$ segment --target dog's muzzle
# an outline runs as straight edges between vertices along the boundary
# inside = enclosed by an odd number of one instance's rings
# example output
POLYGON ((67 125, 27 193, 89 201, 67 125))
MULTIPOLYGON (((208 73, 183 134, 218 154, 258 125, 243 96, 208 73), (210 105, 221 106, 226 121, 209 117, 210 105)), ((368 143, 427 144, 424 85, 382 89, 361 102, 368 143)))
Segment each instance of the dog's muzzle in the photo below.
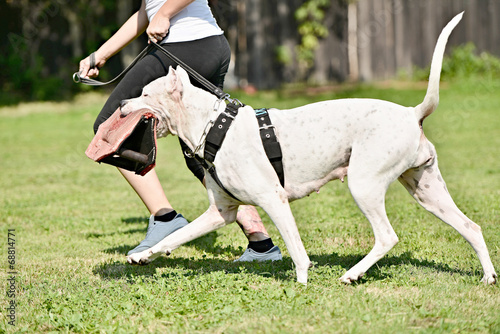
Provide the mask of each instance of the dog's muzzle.
POLYGON ((142 109, 131 113, 126 116, 122 115, 119 107, 110 118, 100 125, 96 134, 85 152, 88 157, 96 162, 108 164, 134 172, 140 175, 144 175, 155 166, 156 154, 156 125, 157 121, 153 114, 146 109, 142 109))

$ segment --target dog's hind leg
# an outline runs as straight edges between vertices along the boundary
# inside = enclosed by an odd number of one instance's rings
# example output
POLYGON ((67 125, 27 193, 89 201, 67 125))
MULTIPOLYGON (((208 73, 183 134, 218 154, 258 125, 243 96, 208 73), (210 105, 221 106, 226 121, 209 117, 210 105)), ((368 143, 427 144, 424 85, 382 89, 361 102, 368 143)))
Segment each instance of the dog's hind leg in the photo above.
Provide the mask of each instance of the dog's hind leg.
POLYGON ((340 279, 343 282, 348 284, 361 278, 368 269, 392 249, 398 242, 398 238, 391 225, 387 217, 385 209, 385 194, 387 190, 388 184, 384 184, 385 181, 370 176, 366 173, 356 172, 351 168, 348 177, 348 183, 350 191, 355 201, 360 209, 369 221, 373 229, 375 240, 374 248, 358 263, 344 274, 340 279))
POLYGON ((486 246, 480 227, 471 220, 457 207, 448 191, 445 183, 438 167, 437 158, 434 158, 428 165, 413 169, 407 171, 400 176, 399 180, 420 205, 440 219, 454 228, 469 242, 477 254, 483 268, 484 274, 482 281, 486 284, 492 284, 496 283, 497 277, 486 246))
POLYGON ((296 223, 285 194, 284 193, 280 196, 272 196, 273 200, 271 200, 268 196, 264 203, 259 203, 259 206, 265 211, 276 226, 280 233, 284 241, 288 251, 296 267, 297 281, 300 283, 307 284, 308 268, 312 265, 301 240, 299 232, 296 223))

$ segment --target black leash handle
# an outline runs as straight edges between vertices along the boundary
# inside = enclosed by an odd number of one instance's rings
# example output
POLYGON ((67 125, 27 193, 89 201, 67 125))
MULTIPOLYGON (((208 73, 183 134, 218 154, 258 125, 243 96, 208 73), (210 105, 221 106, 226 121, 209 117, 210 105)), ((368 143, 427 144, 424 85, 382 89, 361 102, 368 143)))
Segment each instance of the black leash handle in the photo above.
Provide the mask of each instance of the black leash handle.
MULTIPOLYGON (((121 72, 118 76, 111 80, 107 82, 103 82, 89 78, 84 78, 80 76, 80 72, 75 72, 73 75, 73 81, 76 83, 81 83, 92 86, 102 86, 110 84, 118 80, 122 77, 139 61, 154 47, 149 44, 146 48, 141 51, 136 58, 132 61, 130 65, 121 72)), ((95 57, 94 52, 91 56, 91 68, 95 67, 95 57)))

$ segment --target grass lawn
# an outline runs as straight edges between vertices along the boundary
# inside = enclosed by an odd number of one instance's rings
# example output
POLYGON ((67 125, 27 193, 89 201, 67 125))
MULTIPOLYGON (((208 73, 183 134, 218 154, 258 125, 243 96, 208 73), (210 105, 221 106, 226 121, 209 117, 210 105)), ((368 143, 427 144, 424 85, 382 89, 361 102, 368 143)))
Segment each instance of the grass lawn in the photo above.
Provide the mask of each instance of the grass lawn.
MULTIPOLYGON (((482 270, 474 251, 458 233, 418 206, 398 182, 391 186, 387 195, 387 213, 401 242, 368 272, 358 284, 343 285, 337 279, 371 250, 374 240, 370 226, 353 201, 345 184, 335 181, 292 206, 304 244, 315 266, 309 272, 308 287, 296 283, 292 261, 274 225, 263 215, 264 222, 285 256, 280 263, 232 263, 246 248, 246 239, 235 223, 178 249, 169 257, 162 257, 144 268, 126 265, 125 256, 145 235, 148 213, 134 192, 112 167, 94 163, 83 155, 91 138, 93 121, 106 97, 96 94, 87 94, 67 103, 33 103, 0 109, 0 230, 2 243, 0 281, 5 293, 0 294, 0 332, 51 333, 409 333, 500 333, 500 287, 481 285, 482 270), (15 326, 8 324, 12 308, 10 302, 15 302, 15 326), (8 261, 9 248, 15 250, 15 263, 11 269, 8 261), (9 281, 12 270, 17 281, 9 281)), ((443 84, 440 108, 424 123, 426 134, 437 147, 441 171, 458 206, 482 228, 494 265, 500 270, 500 81, 473 79, 443 84)), ((234 93, 242 101, 255 107, 292 107, 320 100, 347 97, 379 98, 411 106, 422 102, 426 85, 389 83, 379 87, 330 88, 318 92, 295 90, 264 92, 251 96, 234 93)), ((208 202, 203 188, 185 167, 176 137, 159 140, 158 173, 171 203, 191 221, 207 209, 208 202)))

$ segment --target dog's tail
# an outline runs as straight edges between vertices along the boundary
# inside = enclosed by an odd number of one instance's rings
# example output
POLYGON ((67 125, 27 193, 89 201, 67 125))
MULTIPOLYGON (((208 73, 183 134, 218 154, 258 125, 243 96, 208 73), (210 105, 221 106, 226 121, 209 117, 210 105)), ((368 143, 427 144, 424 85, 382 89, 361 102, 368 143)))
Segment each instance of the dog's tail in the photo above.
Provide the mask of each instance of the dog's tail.
POLYGON ((428 116, 437 108, 439 101, 439 87, 442 64, 445 48, 450 34, 462 18, 463 12, 454 17, 443 29, 438 39, 433 55, 430 72, 428 88, 424 99, 422 103, 418 105, 415 109, 416 116, 420 124, 422 123, 424 119, 428 116))

